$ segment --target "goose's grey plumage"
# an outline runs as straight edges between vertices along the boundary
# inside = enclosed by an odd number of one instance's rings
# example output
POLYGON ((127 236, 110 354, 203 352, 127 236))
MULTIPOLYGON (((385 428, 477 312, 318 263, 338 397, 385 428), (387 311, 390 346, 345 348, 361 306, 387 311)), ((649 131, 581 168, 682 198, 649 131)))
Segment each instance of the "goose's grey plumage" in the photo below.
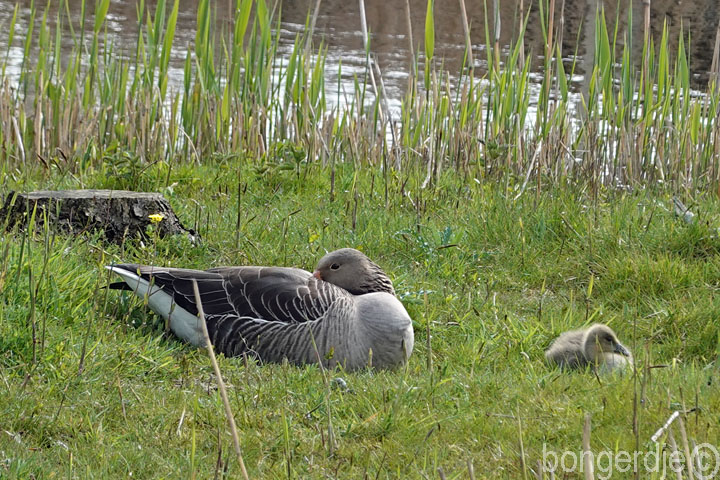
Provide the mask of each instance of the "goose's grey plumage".
POLYGON ((556 364, 565 369, 583 369, 590 365, 597 373, 606 373, 621 370, 633 363, 631 352, 618 340, 616 335, 610 327, 600 324, 595 324, 587 328, 565 332, 559 336, 545 353, 548 362, 556 364))
POLYGON ((114 288, 133 290, 140 298, 146 298, 151 309, 169 321, 170 329, 179 337, 197 346, 204 344, 191 281, 196 279, 209 333, 214 348, 227 356, 252 355, 265 362, 278 362, 284 359, 296 364, 317 363, 318 356, 327 367, 340 363, 349 371, 370 365, 380 368, 388 368, 404 363, 413 351, 414 337, 411 319, 400 301, 395 297, 392 283, 382 270, 359 251, 347 248, 329 253, 321 259, 314 274, 298 268, 248 266, 215 268, 204 271, 128 264, 107 266, 124 280, 110 286, 114 288))

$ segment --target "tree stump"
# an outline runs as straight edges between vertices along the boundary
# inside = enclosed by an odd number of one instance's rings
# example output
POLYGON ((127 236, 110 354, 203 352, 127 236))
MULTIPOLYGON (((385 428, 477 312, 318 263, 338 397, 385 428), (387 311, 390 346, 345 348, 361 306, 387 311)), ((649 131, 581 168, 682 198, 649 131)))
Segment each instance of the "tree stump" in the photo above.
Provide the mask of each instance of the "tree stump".
POLYGON ((19 193, 11 192, 6 198, 0 213, 0 221, 10 228, 18 224, 26 226, 35 210, 35 225, 42 227, 47 222, 49 226, 63 233, 77 234, 102 229, 106 238, 112 242, 121 242, 126 238, 147 237, 147 226, 153 224, 160 236, 176 234, 188 234, 195 240, 195 232, 184 227, 165 198, 159 193, 138 192, 118 190, 61 190, 57 191, 36 191, 28 193, 19 193))

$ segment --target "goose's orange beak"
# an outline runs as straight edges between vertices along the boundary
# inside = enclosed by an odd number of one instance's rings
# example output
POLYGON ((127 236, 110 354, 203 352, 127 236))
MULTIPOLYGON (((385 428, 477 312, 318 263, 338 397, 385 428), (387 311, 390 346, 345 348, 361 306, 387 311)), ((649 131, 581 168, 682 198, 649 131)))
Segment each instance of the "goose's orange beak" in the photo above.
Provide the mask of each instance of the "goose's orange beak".
POLYGON ((313 276, 319 280, 322 280, 322 277, 319 271, 317 269, 315 272, 314 270, 313 276))

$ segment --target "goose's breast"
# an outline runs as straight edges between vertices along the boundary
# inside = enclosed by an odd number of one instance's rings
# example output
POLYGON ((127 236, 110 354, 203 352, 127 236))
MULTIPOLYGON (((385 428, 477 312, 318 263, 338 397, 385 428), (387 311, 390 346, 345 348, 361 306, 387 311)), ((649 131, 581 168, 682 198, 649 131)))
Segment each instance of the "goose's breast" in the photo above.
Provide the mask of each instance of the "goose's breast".
POLYGON ((357 327, 361 334, 366 349, 372 349, 372 364, 378 367, 391 367, 405 362, 412 352, 414 344, 414 336, 411 318, 402 304, 395 296, 384 292, 376 292, 355 297, 356 301, 357 327))
POLYGON ((602 361, 598 367, 598 372, 602 373, 621 372, 633 366, 633 361, 632 357, 626 357, 618 354, 606 352, 602 357, 602 361))

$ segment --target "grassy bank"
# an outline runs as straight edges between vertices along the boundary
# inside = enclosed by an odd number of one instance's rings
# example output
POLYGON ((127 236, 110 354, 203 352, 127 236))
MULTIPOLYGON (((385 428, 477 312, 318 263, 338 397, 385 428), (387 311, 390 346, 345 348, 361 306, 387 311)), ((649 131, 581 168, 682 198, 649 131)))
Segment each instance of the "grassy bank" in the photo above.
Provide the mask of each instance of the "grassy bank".
POLYGON ((331 373, 346 380, 351 391, 326 388, 318 368, 246 364, 240 359, 221 359, 247 463, 253 477, 435 477, 439 467, 450 477, 463 474, 471 460, 478 477, 521 477, 521 439, 528 469, 548 450, 579 450, 584 413, 593 415, 592 446, 596 450, 653 449, 649 438, 675 409, 694 409, 685 419, 689 437, 698 442, 718 443, 717 317, 720 273, 717 200, 702 197, 692 206, 699 220, 690 226, 669 211, 670 198, 661 194, 604 192, 595 203, 581 192, 565 191, 530 199, 446 174, 431 194, 418 188, 424 171, 408 179, 391 177, 386 186, 376 173, 344 167, 336 172, 336 199, 329 203, 330 169, 318 167, 305 177, 288 170, 263 175, 235 163, 220 167, 189 168, 177 172, 179 183, 168 196, 183 219, 191 225, 195 217, 205 241, 197 247, 178 237, 112 247, 96 237, 70 239, 39 231, 27 240, 21 232, 4 235, 0 316, 2 382, 8 392, 0 398, 2 470, 12 478, 71 476, 97 478, 133 475, 139 478, 212 477, 220 450, 232 476, 239 474, 208 359, 200 352, 162 334, 162 325, 136 301, 99 288, 109 280, 102 265, 123 260, 189 267, 205 267, 229 264, 278 264, 311 268, 327 248, 358 246, 387 269, 415 322, 416 348, 407 369, 393 372, 331 373), (543 351, 559 332, 595 321, 608 322, 634 351, 638 361, 637 376, 597 379, 590 374, 563 374, 543 364, 543 351), (244 181, 239 201, 232 189, 238 169, 244 181), (36 361, 33 357, 31 321, 37 325, 36 361), (328 444, 328 427, 334 432, 335 445, 328 444), (634 410, 639 431, 633 433, 634 410))
MULTIPOLYGON (((74 239, 43 230, 0 232, 0 405, 0 477, 19 478, 204 478, 240 475, 207 356, 163 334, 163 325, 136 300, 101 288, 110 280, 102 265, 123 261, 196 268, 248 264, 312 267, 325 251, 345 246, 360 248, 386 269, 415 323, 416 347, 407 368, 389 372, 329 373, 346 381, 348 389, 327 387, 321 370, 221 359, 248 469, 253 478, 468 478, 471 463, 477 478, 531 478, 544 451, 580 451, 584 414, 592 415, 592 451, 656 451, 650 436, 680 409, 689 442, 720 444, 718 373, 720 250, 717 190, 717 94, 712 84, 702 96, 690 91, 688 61, 682 51, 672 60, 663 44, 635 69, 629 46, 598 17, 596 49, 582 116, 577 117, 565 76, 574 65, 558 61, 557 34, 548 36, 546 75, 533 111, 521 37, 505 57, 487 39, 487 74, 447 76, 433 57, 431 13, 426 26, 424 57, 417 58, 399 119, 385 108, 381 86, 375 96, 369 74, 344 93, 347 109, 330 109, 323 74, 324 50, 301 37, 287 60, 277 56, 277 14, 262 2, 239 1, 232 31, 215 31, 209 2, 200 2, 196 42, 187 55, 182 91, 171 91, 166 81, 178 3, 140 11, 137 51, 129 59, 115 54, 104 26, 107 1, 102 1, 72 29, 73 49, 66 62, 57 61, 64 30, 50 31, 45 20, 51 10, 34 12, 23 37, 26 62, 18 80, 0 74, 0 193, 43 188, 132 188, 163 192, 186 225, 199 231, 204 240, 195 246, 183 237, 109 245, 97 233, 74 239), (590 374, 564 374, 544 364, 543 351, 560 332, 596 321, 610 324, 636 355, 637 373, 598 379, 590 374), (679 194, 697 216, 690 224, 673 214, 672 193, 679 194)), ((681 429, 676 423, 672 430, 682 449, 681 429)), ((632 478, 615 470, 613 478, 632 478)), ((10 33, 11 46, 22 40, 10 33)))

